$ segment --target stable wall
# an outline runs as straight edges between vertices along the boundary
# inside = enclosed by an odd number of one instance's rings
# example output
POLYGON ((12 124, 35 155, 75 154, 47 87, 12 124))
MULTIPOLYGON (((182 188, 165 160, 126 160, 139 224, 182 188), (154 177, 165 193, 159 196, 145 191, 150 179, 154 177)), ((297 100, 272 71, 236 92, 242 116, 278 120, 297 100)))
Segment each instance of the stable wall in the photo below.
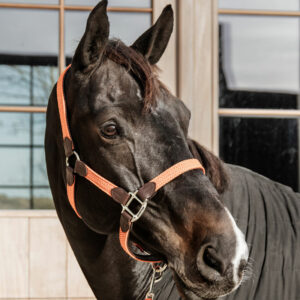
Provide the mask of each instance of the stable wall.
POLYGON ((82 299, 95 299, 81 271, 70 247, 54 210, 0 210, 0 299, 82 299))

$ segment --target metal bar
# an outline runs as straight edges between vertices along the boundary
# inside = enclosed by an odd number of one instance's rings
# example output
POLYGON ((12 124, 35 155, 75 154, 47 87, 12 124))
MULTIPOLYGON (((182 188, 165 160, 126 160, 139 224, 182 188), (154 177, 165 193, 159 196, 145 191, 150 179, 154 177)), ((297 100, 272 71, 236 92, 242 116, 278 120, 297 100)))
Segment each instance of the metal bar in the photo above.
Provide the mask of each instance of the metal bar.
POLYGON ((64 12, 64 0, 60 0, 59 21, 59 58, 58 62, 59 70, 59 74, 61 74, 65 68, 65 31, 64 12))
POLYGON ((229 109, 221 108, 217 110, 220 117, 228 117, 259 118, 299 118, 300 116, 300 110, 295 110, 275 109, 229 109))
POLYGON ((19 112, 24 113, 22 112, 35 113, 45 113, 47 109, 47 107, 45 106, 0 106, 0 112, 19 112))
POLYGON ((249 10, 231 9, 219 9, 218 12, 222 15, 239 15, 258 16, 269 16, 288 17, 300 17, 300 11, 281 11, 261 10, 249 10))
MULTIPOLYGON (((145 8, 127 7, 109 7, 108 6, 107 11, 112 12, 124 12, 141 13, 152 13, 153 9, 151 8, 145 8)), ((79 6, 69 5, 65 5, 64 8, 65 10, 74 11, 90 11, 95 7, 93 6, 79 6)))

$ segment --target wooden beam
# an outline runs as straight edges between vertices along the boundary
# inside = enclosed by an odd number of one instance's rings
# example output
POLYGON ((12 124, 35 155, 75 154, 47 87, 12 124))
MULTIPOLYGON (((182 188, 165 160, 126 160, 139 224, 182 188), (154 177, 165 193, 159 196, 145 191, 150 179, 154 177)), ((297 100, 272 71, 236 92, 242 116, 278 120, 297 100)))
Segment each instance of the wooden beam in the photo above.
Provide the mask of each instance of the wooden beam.
POLYGON ((59 59, 58 64, 59 70, 59 74, 61 74, 65 68, 65 27, 64 8, 64 0, 60 0, 59 20, 59 59))
POLYGON ((17 4, 7 3, 0 3, 0 8, 11 8, 28 9, 37 9, 54 10, 59 10, 60 6, 60 5, 47 5, 41 4, 25 4, 21 3, 17 4))
MULTIPOLYGON (((10 3, 0 3, 0 8, 9 8, 30 9, 34 9, 55 10, 60 10, 61 6, 60 4, 58 5, 36 4, 14 3, 16 4, 10 3)), ((111 12, 123 12, 142 13, 152 13, 152 8, 127 7, 108 7, 108 11, 111 12)), ((95 7, 93 6, 88 6, 68 5, 62 5, 65 10, 86 11, 90 11, 95 7)))
POLYGON ((218 12, 219 14, 226 15, 239 15, 258 16, 267 16, 288 17, 300 17, 300 11, 281 11, 261 10, 251 10, 231 9, 219 9, 218 12))
POLYGON ((185 0, 180 2, 178 7, 180 19, 179 29, 179 96, 186 104, 192 112, 189 135, 207 148, 217 153, 216 134, 217 107, 218 99, 218 84, 217 80, 218 76, 218 62, 217 50, 218 44, 217 40, 218 30, 218 21, 217 0, 185 0))
MULTIPOLYGON (((108 7, 107 11, 108 10, 110 12, 119 12, 144 13, 152 13, 152 8, 144 8, 126 7, 108 7)), ((86 11, 90 11, 95 7, 93 6, 78 6, 70 5, 66 5, 64 6, 65 10, 69 10, 86 11)))
POLYGON ((45 113, 47 109, 47 107, 45 106, 0 106, 0 112, 9 112, 32 113, 45 113))
POLYGON ((276 109, 238 109, 220 108, 218 111, 219 116, 222 117, 233 117, 254 118, 299 118, 300 116, 300 110, 296 110, 276 109))
POLYGON ((219 118, 218 114, 219 102, 219 29, 218 2, 217 0, 212 2, 212 47, 213 51, 212 64, 212 145, 211 150, 217 155, 219 155, 219 118))

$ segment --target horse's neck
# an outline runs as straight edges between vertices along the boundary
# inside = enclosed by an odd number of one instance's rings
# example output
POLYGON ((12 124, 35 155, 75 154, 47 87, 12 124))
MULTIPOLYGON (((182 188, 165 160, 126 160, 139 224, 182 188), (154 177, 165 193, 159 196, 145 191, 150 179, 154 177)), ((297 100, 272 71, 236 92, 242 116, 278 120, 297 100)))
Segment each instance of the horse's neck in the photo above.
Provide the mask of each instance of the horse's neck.
POLYGON ((150 280, 152 272, 152 268, 151 267, 148 263, 136 262, 135 263, 131 271, 132 271, 133 276, 132 277, 132 282, 134 287, 133 298, 134 299, 144 299, 145 296, 149 289, 150 280))

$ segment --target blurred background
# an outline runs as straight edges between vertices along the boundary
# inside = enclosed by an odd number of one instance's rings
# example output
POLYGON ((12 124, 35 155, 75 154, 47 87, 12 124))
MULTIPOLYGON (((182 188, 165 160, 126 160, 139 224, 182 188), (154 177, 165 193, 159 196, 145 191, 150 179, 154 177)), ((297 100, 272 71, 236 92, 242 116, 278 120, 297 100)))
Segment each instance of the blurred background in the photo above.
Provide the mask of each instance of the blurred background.
MULTIPOLYGON (((75 5, 94 5, 98 1, 74 0, 67 0, 63 3, 70 7, 64 11, 64 25, 60 21, 59 0, 39 0, 31 1, 25 0, 23 1, 6 1, 7 8, 0 7, 0 40, 0 146, 0 207, 4 209, 53 208, 46 171, 44 153, 45 109, 51 91, 58 78, 59 72, 59 60, 70 63, 72 56, 83 33, 90 8, 76 8, 75 5), (64 47, 60 44, 59 35, 60 30, 64 30, 64 47), (32 8, 25 8, 20 5, 13 5, 13 3, 24 4, 33 3, 32 8), (10 112, 5 112, 6 106, 10 106, 10 112), (40 5, 47 6, 46 8, 39 9, 40 5)), ((110 12, 109 17, 111 25, 111 36, 120 38, 125 42, 130 44, 151 25, 152 16, 151 11, 151 0, 132 0, 126 1, 116 0, 110 2, 110 6, 127 6, 128 10, 110 12), (134 12, 137 8, 141 8, 139 13, 134 12)))
MULTIPOLYGON (((162 71, 160 76, 173 93, 179 96, 192 111, 190 136, 217 154, 226 162, 243 166, 289 186, 298 192, 300 187, 299 133, 300 35, 300 0, 294 0, 135 0, 109 0, 110 36, 122 40, 129 45, 155 21, 165 5, 172 3, 176 18, 174 33, 167 49, 159 64, 162 71)), ((85 298, 92 297, 67 244, 55 214, 45 166, 44 149, 45 114, 49 95, 61 72, 70 61, 84 30, 89 12, 98 1, 94 0, 0 0, 0 250, 6 257, 0 269, 0 299, 19 298, 85 298), (42 238, 46 234, 50 235, 49 239, 42 238), (22 283, 18 278, 27 278, 22 283)))

